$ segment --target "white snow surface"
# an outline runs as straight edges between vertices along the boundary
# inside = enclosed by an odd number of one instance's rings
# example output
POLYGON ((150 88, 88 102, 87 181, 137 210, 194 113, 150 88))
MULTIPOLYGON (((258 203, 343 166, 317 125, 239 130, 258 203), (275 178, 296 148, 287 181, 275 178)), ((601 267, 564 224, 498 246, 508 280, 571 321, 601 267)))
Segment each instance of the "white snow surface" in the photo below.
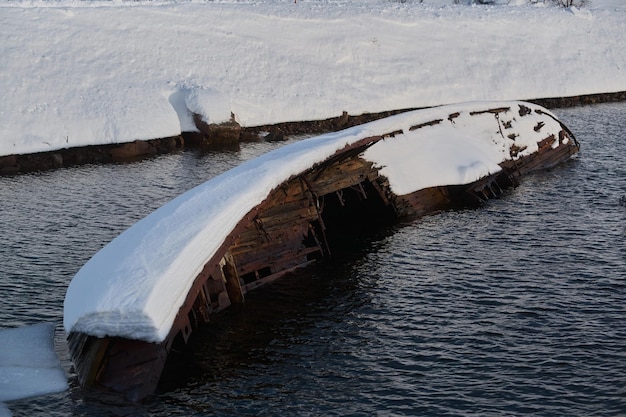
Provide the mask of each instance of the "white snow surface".
POLYGON ((230 120, 231 111, 243 126, 334 117, 345 111, 354 114, 476 100, 509 100, 626 91, 626 8, 622 0, 592 0, 588 7, 563 9, 542 4, 529 5, 523 0, 500 0, 492 6, 455 5, 453 0, 396 1, 392 0, 268 0, 228 1, 195 0, 4 0, 0 4, 0 156, 54 150, 67 147, 115 143, 171 136, 195 130, 190 111, 199 113, 208 124, 230 120))
POLYGON ((66 332, 78 331, 100 337, 117 336, 156 342, 164 341, 195 278, 244 216, 267 197, 278 185, 360 139, 402 131, 393 137, 378 141, 364 153, 364 158, 375 163, 388 178, 392 191, 400 195, 435 185, 466 184, 500 170, 498 163, 510 159, 510 148, 513 143, 524 150, 517 157, 536 152, 538 141, 561 130, 559 123, 550 118, 533 113, 523 117, 518 116, 520 104, 536 109, 541 107, 526 103, 512 102, 475 102, 413 111, 337 132, 293 143, 249 161, 183 194, 155 211, 125 231, 91 258, 75 276, 68 287, 64 305, 64 324, 66 332), (469 115, 473 112, 506 106, 512 109, 496 117, 490 113, 469 115), (511 121, 512 127, 508 132, 519 134, 515 142, 502 132, 502 123, 511 121), (414 126, 421 125, 442 118, 441 124, 410 130, 414 126), (546 124, 539 133, 533 130, 540 120, 546 124), (461 113, 451 122, 447 117, 456 112, 461 113))
POLYGON ((68 388, 67 380, 64 372, 54 351, 53 337, 54 331, 54 325, 50 323, 40 323, 24 327, 0 330, 0 416, 11 415, 9 409, 1 402, 25 398, 33 396, 64 391, 68 388))

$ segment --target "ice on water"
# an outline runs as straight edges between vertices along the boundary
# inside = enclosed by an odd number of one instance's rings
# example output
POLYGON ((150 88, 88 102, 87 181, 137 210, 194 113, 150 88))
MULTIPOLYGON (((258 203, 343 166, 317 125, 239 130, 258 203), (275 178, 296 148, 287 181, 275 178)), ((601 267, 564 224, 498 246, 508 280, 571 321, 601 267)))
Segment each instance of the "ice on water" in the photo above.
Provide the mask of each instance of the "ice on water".
POLYGON ((53 340, 54 330, 54 324, 48 323, 40 323, 24 327, 0 330, 0 417, 11 416, 9 409, 3 402, 40 395, 64 391, 68 388, 67 378, 55 353, 53 340))

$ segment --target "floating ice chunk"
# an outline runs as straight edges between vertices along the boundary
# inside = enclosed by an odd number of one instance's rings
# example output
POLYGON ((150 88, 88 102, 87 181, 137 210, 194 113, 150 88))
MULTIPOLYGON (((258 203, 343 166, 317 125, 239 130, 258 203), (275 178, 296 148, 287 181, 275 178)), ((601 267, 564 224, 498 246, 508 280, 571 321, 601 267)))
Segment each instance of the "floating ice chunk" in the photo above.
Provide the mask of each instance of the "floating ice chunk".
MULTIPOLYGON (((42 323, 24 327, 4 330, 0 330, 0 401, 7 401, 63 391, 68 388, 66 376, 54 351, 53 341, 54 325, 50 323, 42 323)), ((0 406, 0 416, 5 416, 2 406, 0 406)))

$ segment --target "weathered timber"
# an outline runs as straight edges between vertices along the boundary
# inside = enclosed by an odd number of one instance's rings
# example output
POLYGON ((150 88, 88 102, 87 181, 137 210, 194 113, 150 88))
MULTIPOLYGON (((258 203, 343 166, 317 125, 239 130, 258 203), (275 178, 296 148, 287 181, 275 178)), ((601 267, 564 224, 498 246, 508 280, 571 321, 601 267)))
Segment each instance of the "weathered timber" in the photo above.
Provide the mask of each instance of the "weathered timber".
POLYGON ((409 129, 411 131, 415 130, 428 126, 434 126, 439 124, 444 120, 442 119, 436 119, 431 121, 418 124, 418 125, 411 126, 409 129))
MULTIPOLYGON (((486 113, 490 113, 495 114, 504 113, 511 110, 511 108, 509 107, 497 107, 499 108, 485 109, 487 110, 476 111, 470 112, 470 115, 477 115, 486 113)), ((525 108, 527 107, 521 106, 525 108)), ((521 112, 520 115, 522 115, 521 112)))
MULTIPOLYGON (((102 386, 123 393, 132 400, 140 400, 155 390, 169 354, 188 342, 193 333, 217 313, 232 305, 240 305, 245 302, 245 294, 294 270, 331 256, 341 244, 341 236, 354 230, 367 231, 375 222, 391 222, 403 218, 415 218, 453 207, 482 204, 518 183, 520 177, 536 170, 549 168, 568 159, 578 151, 578 144, 571 132, 563 124, 558 132, 544 132, 542 127, 536 130, 546 134, 537 143, 537 151, 526 155, 524 147, 513 144, 509 149, 511 158, 500 163, 501 171, 481 178, 469 184, 434 186, 399 196, 394 193, 388 180, 372 162, 364 159, 363 154, 369 147, 382 140, 391 140, 403 131, 397 131, 360 139, 344 147, 322 161, 289 178, 277 187, 261 202, 243 217, 195 278, 166 339, 159 344, 111 337, 100 338, 74 332, 67 339, 81 384, 102 386)), ((494 115, 494 131, 507 138, 503 131, 512 128, 504 115, 524 117, 533 112, 527 105, 517 108, 499 107, 473 112, 473 118, 489 113, 494 115)), ((447 118, 411 125, 413 130, 444 123, 454 123, 460 114, 451 112, 447 118)))

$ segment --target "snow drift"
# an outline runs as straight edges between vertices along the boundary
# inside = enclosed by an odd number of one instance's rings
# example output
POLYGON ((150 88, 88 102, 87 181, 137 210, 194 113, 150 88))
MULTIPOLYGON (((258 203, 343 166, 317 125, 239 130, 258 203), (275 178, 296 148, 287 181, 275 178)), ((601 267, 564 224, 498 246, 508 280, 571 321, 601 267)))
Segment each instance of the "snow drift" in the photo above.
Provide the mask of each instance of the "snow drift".
POLYGON ((476 6, 454 5, 452 0, 427 0, 423 3, 380 0, 292 1, 269 0, 249 2, 189 1, 144 1, 15 0, 0 3, 0 156, 57 150, 68 147, 116 143, 173 136, 184 130, 195 130, 190 114, 197 111, 209 124, 230 120, 231 111, 243 127, 281 122, 322 119, 341 115, 342 111, 357 114, 476 100, 503 100, 566 96, 626 90, 626 16, 623 4, 611 3, 611 8, 572 9, 532 6, 476 6))

